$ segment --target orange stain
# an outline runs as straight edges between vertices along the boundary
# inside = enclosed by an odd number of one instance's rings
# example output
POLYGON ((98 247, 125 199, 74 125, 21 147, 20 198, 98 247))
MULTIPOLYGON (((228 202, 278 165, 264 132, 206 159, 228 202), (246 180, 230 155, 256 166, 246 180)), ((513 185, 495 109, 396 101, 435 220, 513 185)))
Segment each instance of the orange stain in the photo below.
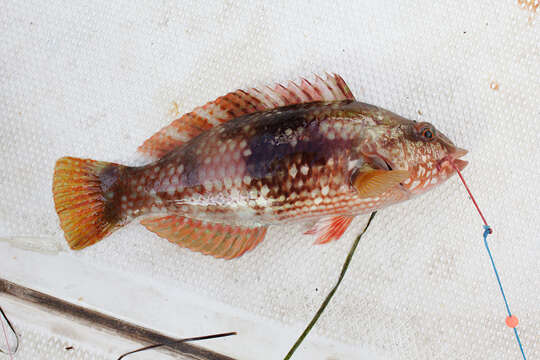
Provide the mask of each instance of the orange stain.
POLYGON ((492 81, 490 84, 490 88, 493 90, 498 91, 499 89, 499 85, 496 81, 492 81))
POLYGON ((169 111, 169 114, 173 116, 179 116, 180 114, 179 108, 179 104, 175 101, 173 101, 171 105, 171 107, 169 111))

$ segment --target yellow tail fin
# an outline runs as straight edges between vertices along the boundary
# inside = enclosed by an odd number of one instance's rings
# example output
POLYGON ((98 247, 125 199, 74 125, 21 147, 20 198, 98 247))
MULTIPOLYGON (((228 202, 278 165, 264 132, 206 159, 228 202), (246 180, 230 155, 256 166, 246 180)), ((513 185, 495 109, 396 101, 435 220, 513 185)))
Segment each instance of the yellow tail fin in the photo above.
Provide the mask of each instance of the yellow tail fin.
POLYGON ((63 157, 56 162, 53 183, 53 194, 56 211, 59 217, 61 227, 64 231, 66 240, 72 249, 80 249, 94 244, 121 226, 122 215, 117 205, 119 180, 124 170, 124 166, 112 163, 69 157, 63 157))

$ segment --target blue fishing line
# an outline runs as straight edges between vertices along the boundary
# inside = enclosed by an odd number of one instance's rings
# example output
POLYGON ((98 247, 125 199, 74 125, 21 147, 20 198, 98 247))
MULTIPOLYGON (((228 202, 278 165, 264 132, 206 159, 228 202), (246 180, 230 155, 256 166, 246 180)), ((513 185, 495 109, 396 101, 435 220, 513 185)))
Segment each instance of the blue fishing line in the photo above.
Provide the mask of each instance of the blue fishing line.
MULTIPOLYGON (((483 234, 484 242, 486 248, 493 268, 505 305, 509 317, 513 317, 506 297, 503 288, 498 272, 491 253, 487 240, 488 235, 492 234, 492 231, 489 225, 483 225, 484 229, 485 229, 483 234)), ((520 349, 524 360, 526 360, 526 358, 522 344, 517 330, 517 326, 513 327, 514 333, 520 349)))

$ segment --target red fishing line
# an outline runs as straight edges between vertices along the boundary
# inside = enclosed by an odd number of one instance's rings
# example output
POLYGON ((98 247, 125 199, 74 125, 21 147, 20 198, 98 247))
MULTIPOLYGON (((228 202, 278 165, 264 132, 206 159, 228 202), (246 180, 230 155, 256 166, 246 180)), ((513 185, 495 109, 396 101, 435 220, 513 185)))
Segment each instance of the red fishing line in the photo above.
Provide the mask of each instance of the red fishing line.
MULTIPOLYGON (((483 221, 485 226, 489 226, 482 212, 477 203, 468 186, 460 171, 458 167, 452 162, 452 164, 456 170, 456 171, 464 185, 471 199, 477 210, 483 221)), ((493 231, 490 226, 489 231, 492 235, 493 231)))

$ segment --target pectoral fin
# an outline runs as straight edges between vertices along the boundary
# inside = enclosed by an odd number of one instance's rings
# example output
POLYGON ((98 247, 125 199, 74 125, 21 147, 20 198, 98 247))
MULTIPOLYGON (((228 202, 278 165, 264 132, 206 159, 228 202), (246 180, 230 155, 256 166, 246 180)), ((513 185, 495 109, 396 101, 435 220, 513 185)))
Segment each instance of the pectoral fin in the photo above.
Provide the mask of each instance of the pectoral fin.
POLYGON ((409 177, 409 172, 406 170, 383 170, 367 168, 364 168, 355 173, 352 180, 353 187, 358 191, 359 196, 363 198, 374 197, 379 195, 402 182, 409 177))

